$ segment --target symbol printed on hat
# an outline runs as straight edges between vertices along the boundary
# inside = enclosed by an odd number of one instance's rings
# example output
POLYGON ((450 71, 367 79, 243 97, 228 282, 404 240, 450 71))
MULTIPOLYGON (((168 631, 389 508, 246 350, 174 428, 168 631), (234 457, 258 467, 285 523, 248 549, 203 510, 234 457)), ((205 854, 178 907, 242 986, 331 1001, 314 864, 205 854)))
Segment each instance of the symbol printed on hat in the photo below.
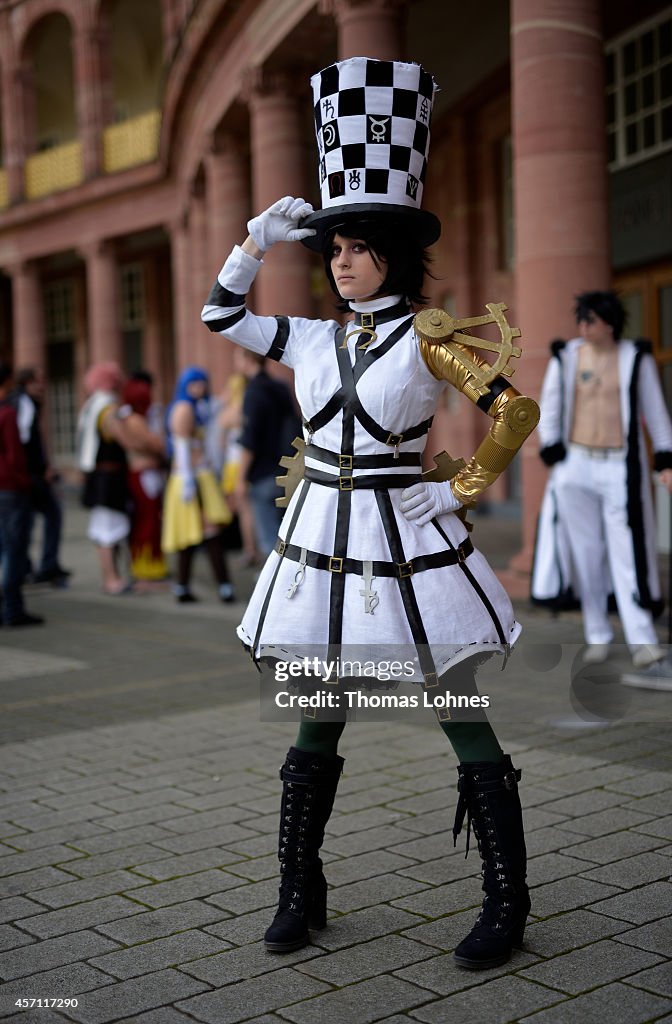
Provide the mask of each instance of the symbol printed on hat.
POLYGON ((407 195, 413 198, 416 198, 419 182, 417 178, 410 174, 408 176, 406 189, 407 195))
POLYGON ((339 147, 340 145, 340 139, 337 121, 331 121, 323 126, 322 131, 322 137, 326 152, 328 152, 339 147))
POLYGON ((361 184, 361 174, 359 170, 350 170, 348 178, 348 183, 351 190, 355 191, 359 189, 361 184))
POLYGON ((326 160, 323 156, 319 163, 320 186, 323 183, 326 177, 326 160))
POLYGON ((376 116, 368 114, 367 117, 367 142, 378 143, 390 143, 390 138, 391 118, 388 116, 376 116))
POLYGON ((345 190, 344 173, 341 171, 331 173, 328 177, 329 198, 333 198, 345 195, 345 190))
POLYGON ((419 117, 425 124, 428 122, 429 114, 429 108, 428 103, 426 97, 423 97, 419 113, 419 117))
POLYGON ((333 118, 335 113, 333 104, 332 99, 328 98, 323 101, 323 114, 324 118, 333 118))

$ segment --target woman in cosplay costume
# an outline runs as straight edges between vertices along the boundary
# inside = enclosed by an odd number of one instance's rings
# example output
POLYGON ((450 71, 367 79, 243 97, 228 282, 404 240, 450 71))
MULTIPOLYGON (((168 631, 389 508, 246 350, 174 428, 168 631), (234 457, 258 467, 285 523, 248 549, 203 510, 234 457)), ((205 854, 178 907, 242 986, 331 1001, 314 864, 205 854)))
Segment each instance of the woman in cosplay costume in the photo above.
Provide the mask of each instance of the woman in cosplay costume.
POLYGON ((210 415, 209 378, 205 370, 191 366, 181 374, 176 385, 173 401, 167 412, 169 444, 173 459, 165 496, 162 535, 162 548, 165 554, 178 553, 178 575, 174 590, 178 603, 189 603, 197 600, 190 587, 193 558, 198 546, 203 543, 211 563, 221 601, 228 603, 236 599, 229 577, 221 532, 232 518, 213 473, 205 458, 205 433, 210 415))
MULTIPOLYGON (((474 692, 473 656, 509 648, 520 632, 508 597, 482 555, 474 548, 458 512, 501 473, 536 423, 537 406, 499 377, 481 400, 470 373, 445 345, 429 343, 414 331, 412 305, 421 303, 426 249, 441 233, 437 218, 421 208, 435 82, 419 65, 354 58, 333 65, 313 77, 323 210, 315 212, 302 199, 284 198, 248 223, 249 236, 226 260, 201 315, 207 326, 242 346, 292 367, 304 423, 305 473, 286 510, 276 547, 264 567, 237 633, 256 660, 304 656, 308 645, 336 654, 353 645, 374 645, 379 652, 403 645, 414 652, 414 680, 429 691, 449 674, 474 692), (243 300, 262 264, 263 255, 276 241, 298 241, 323 254, 328 281, 345 307, 354 313, 354 323, 252 315, 243 300), (459 388, 493 418, 492 430, 473 458, 449 482, 427 481, 421 475, 422 454, 434 411, 447 384, 459 388)), ((460 759, 455 838, 465 817, 474 828, 485 867, 485 898, 478 922, 454 952, 459 965, 479 969, 506 962, 522 938, 529 907, 525 846, 516 772, 485 717, 481 721, 440 722, 460 759)), ((327 886, 319 854, 344 761, 336 752, 344 722, 306 718, 280 772, 283 780, 279 849, 281 877, 279 908, 265 936, 266 948, 277 953, 299 948, 309 941, 309 929, 325 927, 327 886)))

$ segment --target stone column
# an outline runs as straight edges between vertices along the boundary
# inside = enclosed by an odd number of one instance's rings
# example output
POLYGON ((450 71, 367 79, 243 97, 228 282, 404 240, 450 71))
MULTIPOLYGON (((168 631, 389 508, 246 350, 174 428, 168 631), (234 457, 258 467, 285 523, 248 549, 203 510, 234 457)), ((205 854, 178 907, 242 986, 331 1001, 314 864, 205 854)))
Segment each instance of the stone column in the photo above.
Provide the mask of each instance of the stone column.
MULTIPOLYGON (((307 194, 306 160, 309 149, 315 162, 314 137, 307 135, 298 100, 294 95, 290 81, 279 75, 260 78, 254 83, 249 100, 251 123, 250 127, 252 174, 252 208, 254 213, 260 212, 285 195, 300 197, 307 194)), ((298 243, 280 243, 272 248, 264 258, 264 268, 255 285, 255 310, 261 314, 312 315, 312 303, 310 285, 310 255, 306 247, 298 243)))
POLYGON ((194 360, 190 357, 191 341, 198 324, 195 329, 191 322, 191 286, 189 252, 188 213, 185 209, 169 226, 171 242, 171 263, 173 290, 175 333, 175 353, 176 371, 177 375, 194 360))
POLYGON ((89 342, 89 363, 93 364, 102 361, 115 361, 124 369, 124 359, 120 321, 119 275, 114 246, 110 242, 99 240, 83 248, 86 261, 87 303, 89 342))
POLYGON ((209 255, 209 227, 206 206, 204 177, 202 175, 194 184, 190 201, 188 234, 189 270, 191 289, 189 307, 191 338, 190 350, 191 354, 191 362, 202 366, 209 371, 211 370, 210 349, 210 333, 200 320, 200 313, 212 285, 209 255))
POLYGON ((362 55, 381 60, 404 60, 405 19, 408 0, 321 0, 319 10, 324 14, 330 14, 335 18, 338 31, 338 60, 362 55))
POLYGON ((73 57, 79 140, 82 146, 82 167, 85 180, 95 177, 100 171, 102 164, 102 131, 103 127, 102 106, 102 67, 100 57, 100 41, 96 30, 88 26, 82 26, 75 32, 73 57))
POLYGON ((1 107, 0 112, 3 142, 3 166, 7 176, 7 185, 10 203, 20 202, 23 196, 23 173, 26 149, 25 128, 22 116, 22 76, 14 54, 9 45, 11 35, 8 10, 0 15, 0 95, 1 107))
MULTIPOLYGON (((222 136, 213 141, 213 146, 205 161, 207 186, 206 198, 209 230, 209 285, 213 284, 225 259, 235 244, 240 244, 247 235, 246 223, 250 215, 250 196, 248 162, 241 143, 233 136, 222 136)), ((212 371, 214 389, 219 391, 232 371, 233 346, 227 340, 211 334, 209 344, 209 361, 212 371)))
POLYGON ((9 268, 12 280, 13 302, 13 362, 15 370, 32 365, 46 373, 46 340, 44 318, 44 308, 40 277, 37 265, 30 260, 9 268))
MULTIPOLYGON (((516 387, 537 399, 549 355, 548 342, 555 336, 574 337, 577 331, 572 315, 573 298, 579 291, 609 287, 610 269, 602 40, 599 0, 511 0, 512 125, 513 129, 516 257, 516 306, 511 312, 512 321, 521 328, 524 355, 515 377, 516 387)), ((538 456, 538 441, 534 437, 522 449, 523 506, 523 549, 511 562, 514 569, 526 573, 531 567, 536 519, 546 476, 538 456)))
POLYGON ((163 369, 161 353, 162 320, 161 297, 161 290, 156 253, 150 253, 143 262, 143 276, 145 300, 145 319, 143 335, 142 368, 148 371, 153 375, 155 382, 155 400, 159 398, 158 393, 162 386, 163 369))

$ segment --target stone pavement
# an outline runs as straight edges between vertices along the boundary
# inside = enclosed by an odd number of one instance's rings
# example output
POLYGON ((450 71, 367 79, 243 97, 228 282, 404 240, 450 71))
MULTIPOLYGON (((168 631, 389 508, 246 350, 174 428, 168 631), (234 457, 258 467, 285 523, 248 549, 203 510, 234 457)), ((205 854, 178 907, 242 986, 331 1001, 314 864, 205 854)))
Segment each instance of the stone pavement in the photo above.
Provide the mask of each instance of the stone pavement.
MULTIPOLYGON (((0 1017, 9 1021, 144 1022, 347 1024, 418 1022, 561 1024, 672 1022, 670 694, 629 691, 618 684, 619 651, 608 678, 570 678, 582 637, 576 613, 558 618, 518 605, 526 636, 500 681, 485 677, 498 691, 497 730, 523 772, 521 791, 527 826, 532 909, 525 945, 504 968, 476 974, 455 967, 450 952, 474 919, 479 899, 478 857, 452 845, 455 759, 435 722, 400 718, 349 724, 341 747, 347 764, 323 850, 330 888, 330 923, 309 948, 281 957, 266 953, 260 941, 277 894, 276 832, 280 785, 276 773, 295 731, 291 724, 260 724, 257 676, 233 635, 239 608, 217 605, 204 565, 198 565, 200 605, 177 607, 167 592, 108 599, 98 592, 93 552, 83 538, 83 517, 71 509, 63 561, 77 571, 69 589, 28 588, 29 607, 49 618, 43 629, 0 632, 0 1017)), ((515 522, 477 519, 475 542, 504 565, 515 541, 515 522)), ((250 592, 251 577, 240 573, 240 595, 250 592)))

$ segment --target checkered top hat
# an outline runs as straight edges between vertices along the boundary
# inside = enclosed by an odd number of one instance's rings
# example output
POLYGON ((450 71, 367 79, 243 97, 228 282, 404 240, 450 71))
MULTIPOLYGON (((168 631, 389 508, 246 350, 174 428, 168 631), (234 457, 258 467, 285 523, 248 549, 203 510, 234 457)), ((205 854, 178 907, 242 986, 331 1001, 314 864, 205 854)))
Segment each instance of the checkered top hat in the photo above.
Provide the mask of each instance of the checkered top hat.
POLYGON ((432 244, 440 236, 440 223, 435 215, 421 209, 429 146, 431 113, 436 86, 431 75, 418 64, 354 57, 329 66, 312 77, 322 208, 304 220, 301 226, 314 228, 317 234, 302 241, 311 249, 321 250, 325 234, 347 218, 355 216, 371 219, 393 216, 412 230, 425 246, 432 244))

